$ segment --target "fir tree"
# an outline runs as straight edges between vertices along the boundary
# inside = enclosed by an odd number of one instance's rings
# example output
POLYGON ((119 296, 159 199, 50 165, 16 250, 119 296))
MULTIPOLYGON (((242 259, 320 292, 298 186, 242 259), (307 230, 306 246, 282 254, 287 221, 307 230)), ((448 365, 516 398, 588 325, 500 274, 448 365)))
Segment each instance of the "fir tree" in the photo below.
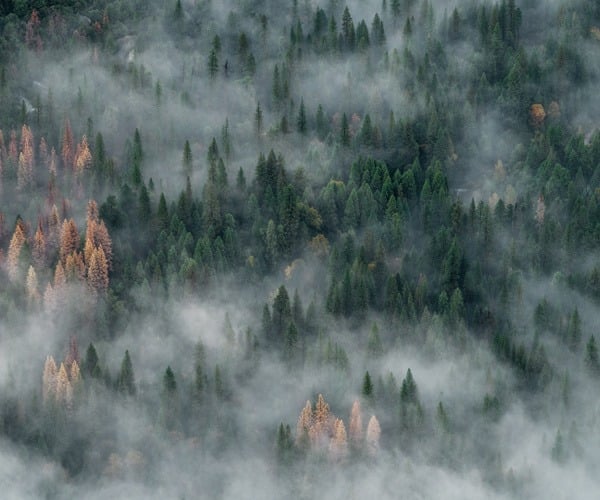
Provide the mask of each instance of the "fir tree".
POLYGON ((117 389, 120 393, 132 396, 136 395, 136 388, 134 374, 132 364, 128 350, 126 350, 119 374, 117 380, 117 389))

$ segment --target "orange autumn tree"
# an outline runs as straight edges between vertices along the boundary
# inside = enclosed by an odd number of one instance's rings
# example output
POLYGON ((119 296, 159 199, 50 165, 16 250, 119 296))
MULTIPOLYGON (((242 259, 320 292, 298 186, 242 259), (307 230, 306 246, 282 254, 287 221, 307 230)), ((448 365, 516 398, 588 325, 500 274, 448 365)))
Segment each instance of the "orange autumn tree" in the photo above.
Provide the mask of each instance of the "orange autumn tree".
POLYGON ((371 457, 378 453, 381 430, 377 418, 372 416, 367 426, 366 435, 363 430, 362 418, 360 404, 357 399, 353 404, 350 415, 349 426, 349 434, 346 433, 346 427, 342 419, 336 417, 332 413, 322 394, 319 395, 313 410, 311 402, 307 401, 300 414, 297 422, 295 443, 297 447, 303 450, 311 449, 317 451, 327 450, 330 459, 337 462, 344 460, 350 452, 360 454, 364 449, 371 457))
POLYGON ((24 226, 21 220, 19 220, 16 225, 15 230, 11 239, 8 250, 6 262, 7 270, 10 281, 17 281, 19 274, 19 261, 22 249, 26 239, 24 231, 24 226))
POLYGON ((77 146, 77 148, 74 160, 74 167, 76 175, 80 176, 84 170, 90 168, 92 161, 92 155, 91 155, 86 135, 83 135, 81 142, 77 146))
POLYGON ((348 449, 347 436, 344 423, 341 418, 335 420, 333 437, 331 439, 329 447, 329 455, 332 460, 336 461, 340 461, 347 457, 348 453, 348 449))
POLYGON ((75 252, 79 245, 79 234, 75 223, 73 219, 67 221, 66 218, 63 222, 60 235, 60 246, 59 255, 62 262, 66 263, 67 258, 75 252))
POLYGON ((33 178, 34 152, 34 142, 33 135, 30 128, 26 125, 23 125, 21 133, 21 140, 20 151, 18 159, 17 184, 18 189, 21 190, 32 184, 33 178))
POLYGON ((532 124, 535 129, 539 128, 543 125, 546 115, 545 109, 542 104, 533 104, 530 108, 530 119, 532 124))
POLYGON ((68 118, 65 118, 63 135, 62 140, 62 146, 61 155, 63 162, 64 168, 67 170, 73 167, 73 165, 75 154, 73 134, 70 122, 68 118))
POLYGON ((92 252, 88 267, 87 278, 87 282, 90 289, 95 293, 99 295, 105 295, 108 289, 109 282, 108 273, 108 265, 103 251, 101 247, 96 247, 92 252))
POLYGON ((93 249, 97 247, 103 250, 109 270, 112 268, 112 241, 105 224, 99 217, 97 203, 93 200, 89 200, 87 207, 87 217, 86 240, 84 254, 86 260, 86 264, 89 265, 89 261, 93 249))
POLYGON ((45 267, 46 259, 46 240, 41 223, 42 222, 38 222, 38 226, 35 234, 33 239, 32 252, 32 257, 35 268, 39 270, 45 267))

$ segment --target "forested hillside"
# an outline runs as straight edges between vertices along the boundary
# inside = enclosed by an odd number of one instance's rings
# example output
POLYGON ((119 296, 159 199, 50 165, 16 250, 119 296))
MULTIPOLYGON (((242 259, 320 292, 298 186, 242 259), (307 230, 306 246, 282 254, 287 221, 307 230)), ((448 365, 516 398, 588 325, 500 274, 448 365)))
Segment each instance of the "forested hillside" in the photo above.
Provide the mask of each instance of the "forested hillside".
POLYGON ((600 4, 595 0, 455 0, 84 0, 74 1, 0 1, 0 481, 2 498, 410 498, 595 498, 600 462, 600 330, 600 4))

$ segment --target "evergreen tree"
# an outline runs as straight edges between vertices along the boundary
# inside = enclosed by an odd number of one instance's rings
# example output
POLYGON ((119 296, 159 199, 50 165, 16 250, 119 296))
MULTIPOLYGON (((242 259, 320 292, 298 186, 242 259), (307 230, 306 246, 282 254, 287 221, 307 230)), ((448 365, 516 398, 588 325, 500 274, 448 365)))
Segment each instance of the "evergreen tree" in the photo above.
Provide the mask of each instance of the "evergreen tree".
POLYGON ((128 350, 126 350, 119 374, 117 380, 117 390, 123 394, 132 396, 136 394, 136 390, 134 374, 132 364, 128 350))
POLYGON ((592 335, 586 345, 585 359, 584 359, 586 367, 591 374, 596 377, 600 376, 600 359, 598 351, 598 348, 596 344, 595 337, 592 335))
POLYGON ((366 371, 363 379, 362 390, 362 394, 366 401, 372 403, 374 399, 374 387, 372 382, 371 377, 368 371, 366 371))
POLYGON ((208 60, 208 71, 210 79, 213 80, 217 77, 219 69, 219 63, 217 53, 215 49, 211 49, 208 60))
POLYGON ((188 140, 186 140, 184 146, 182 162, 184 175, 187 177, 191 177, 193 168, 193 161, 191 149, 190 145, 188 140))
POLYGON ((296 124, 298 132, 303 135, 306 134, 307 130, 307 122, 303 98, 302 97, 301 101, 298 115, 296 124))
POLYGON ((350 144, 350 133, 348 119, 346 113, 344 113, 342 117, 340 133, 340 141, 343 146, 349 146, 350 144))
POLYGON ((254 125, 256 134, 259 136, 261 135, 263 126, 263 116, 260 104, 258 101, 257 105, 254 118, 254 125))
POLYGON ((85 378, 101 378, 101 370, 99 364, 99 359, 94 345, 90 343, 87 349, 83 365, 83 370, 85 378))

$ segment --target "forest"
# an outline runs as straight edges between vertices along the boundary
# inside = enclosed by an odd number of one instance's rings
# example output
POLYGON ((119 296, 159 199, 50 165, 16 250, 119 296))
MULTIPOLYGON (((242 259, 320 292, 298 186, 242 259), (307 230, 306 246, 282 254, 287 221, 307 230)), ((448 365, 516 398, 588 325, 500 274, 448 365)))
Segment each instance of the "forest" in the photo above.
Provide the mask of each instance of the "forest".
POLYGON ((600 331, 600 2, 592 0, 61 0, 0 1, 0 485, 5 499, 326 498, 505 499, 596 498, 600 462, 600 331))

